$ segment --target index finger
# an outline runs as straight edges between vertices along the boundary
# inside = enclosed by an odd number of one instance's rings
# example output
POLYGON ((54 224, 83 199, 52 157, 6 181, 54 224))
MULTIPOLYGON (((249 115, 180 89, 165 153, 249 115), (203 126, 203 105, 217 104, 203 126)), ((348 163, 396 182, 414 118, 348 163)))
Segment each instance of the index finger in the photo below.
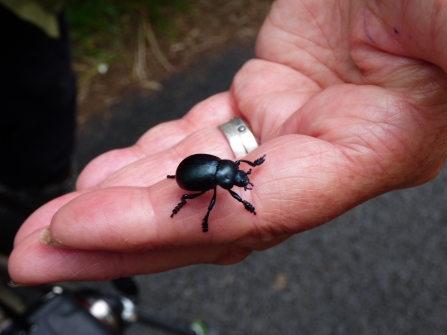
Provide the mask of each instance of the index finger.
POLYGON ((234 187, 237 194, 256 208, 256 215, 247 210, 244 204, 237 201, 223 189, 218 188, 216 202, 209 218, 209 232, 202 233, 202 221, 206 214, 212 201, 212 191, 186 201, 179 213, 170 217, 183 194, 190 193, 179 188, 173 180, 163 180, 150 187, 110 187, 89 192, 70 201, 55 214, 51 222, 50 233, 51 239, 56 243, 67 247, 80 249, 126 251, 145 249, 159 249, 183 246, 221 244, 232 244, 249 247, 270 241, 280 236, 295 233, 326 222, 354 205, 357 198, 351 194, 359 190, 340 183, 340 177, 335 172, 338 158, 335 153, 325 152, 333 147, 323 141, 303 136, 288 135, 269 142, 248 155, 247 160, 253 161, 261 156, 260 152, 267 154, 266 162, 259 167, 253 169, 250 179, 255 185, 251 191, 244 192, 243 188, 234 187))

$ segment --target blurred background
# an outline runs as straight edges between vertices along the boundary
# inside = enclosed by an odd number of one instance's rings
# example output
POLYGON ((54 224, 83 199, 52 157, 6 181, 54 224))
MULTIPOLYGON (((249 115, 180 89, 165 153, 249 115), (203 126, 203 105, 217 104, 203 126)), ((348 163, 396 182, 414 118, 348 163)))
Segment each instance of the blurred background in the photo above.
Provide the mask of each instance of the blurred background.
POLYGON ((191 65, 199 57, 217 55, 229 48, 253 42, 261 25, 269 10, 272 0, 243 0, 237 1, 213 0, 131 0, 127 1, 109 0, 90 1, 86 0, 67 0, 66 13, 70 29, 74 59, 73 66, 78 76, 78 120, 81 124, 93 113, 102 113, 117 97, 130 91, 141 90, 147 93, 163 90, 161 82, 191 65))
MULTIPOLYGON (((365 203, 326 225, 298 235, 270 250, 254 253, 240 264, 229 266, 198 265, 163 273, 135 277, 141 288, 139 308, 143 311, 184 325, 197 319, 208 325, 211 334, 263 335, 312 334, 447 334, 447 206, 447 172, 445 168, 434 181, 416 188, 388 193, 365 203)), ((181 117, 195 104, 213 94, 228 89, 233 76, 243 63, 254 56, 253 48, 256 35, 272 1, 129 1, 122 3, 99 0, 95 1, 70 1, 67 10, 73 37, 74 64, 79 80, 79 120, 77 158, 81 168, 93 158, 107 150, 130 145, 148 129, 161 122, 181 117)), ((162 331, 136 324, 129 328, 125 334, 168 334, 162 331)), ((88 283, 92 288, 114 292, 110 283, 88 283)))

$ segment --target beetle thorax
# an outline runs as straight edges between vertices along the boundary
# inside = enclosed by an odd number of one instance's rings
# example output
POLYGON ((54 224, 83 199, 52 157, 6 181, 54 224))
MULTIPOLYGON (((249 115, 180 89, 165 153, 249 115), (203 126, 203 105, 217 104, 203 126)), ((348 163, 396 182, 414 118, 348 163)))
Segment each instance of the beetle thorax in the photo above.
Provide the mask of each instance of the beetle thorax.
POLYGON ((236 176, 240 170, 238 166, 233 161, 227 160, 221 160, 218 165, 215 178, 216 184, 223 188, 228 190, 232 188, 235 184, 235 180, 236 176))

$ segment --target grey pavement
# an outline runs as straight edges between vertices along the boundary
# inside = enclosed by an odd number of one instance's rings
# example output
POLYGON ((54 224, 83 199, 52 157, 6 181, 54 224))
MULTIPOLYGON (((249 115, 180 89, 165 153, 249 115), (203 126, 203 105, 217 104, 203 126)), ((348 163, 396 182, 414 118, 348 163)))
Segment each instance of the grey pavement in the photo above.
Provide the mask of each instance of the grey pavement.
MULTIPOLYGON (((208 324, 221 335, 352 334, 447 334, 447 172, 445 168, 434 181, 416 188, 392 192, 369 201, 324 226, 298 235, 270 250, 253 253, 247 260, 232 266, 197 265, 164 273, 136 277, 141 286, 141 310, 180 323, 198 319, 208 324)), ((196 103, 213 94, 227 89, 235 72, 252 54, 252 46, 244 46, 212 58, 202 59, 184 72, 174 76, 164 83, 164 90, 157 94, 135 93, 125 97, 110 109, 107 119, 95 118, 80 129, 78 153, 81 166, 102 152, 118 147, 130 145, 149 128, 160 122, 180 117, 196 103)), ((129 327, 128 334, 165 334, 167 333, 139 325, 129 327)))

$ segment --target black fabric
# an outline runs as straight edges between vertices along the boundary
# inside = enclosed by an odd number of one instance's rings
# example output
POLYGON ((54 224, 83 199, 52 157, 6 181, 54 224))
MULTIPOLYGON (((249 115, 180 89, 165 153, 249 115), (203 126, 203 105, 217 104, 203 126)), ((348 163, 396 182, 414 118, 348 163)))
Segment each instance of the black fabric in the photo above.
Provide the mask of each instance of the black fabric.
POLYGON ((50 38, 37 27, 18 18, 11 12, 0 5, 0 184, 7 187, 10 191, 0 191, 0 252, 9 254, 15 234, 25 219, 44 202, 49 200, 48 187, 44 193, 45 186, 57 184, 64 185, 71 172, 71 163, 74 147, 76 89, 75 78, 70 66, 71 60, 66 25, 62 12, 58 17, 61 34, 59 39, 50 38))
POLYGON ((76 88, 75 78, 70 66, 71 60, 66 25, 62 12, 58 17, 61 34, 59 39, 50 38, 37 27, 20 19, 0 5, 0 183, 12 189, 25 189, 42 186, 62 180, 67 177, 74 146, 76 88))

